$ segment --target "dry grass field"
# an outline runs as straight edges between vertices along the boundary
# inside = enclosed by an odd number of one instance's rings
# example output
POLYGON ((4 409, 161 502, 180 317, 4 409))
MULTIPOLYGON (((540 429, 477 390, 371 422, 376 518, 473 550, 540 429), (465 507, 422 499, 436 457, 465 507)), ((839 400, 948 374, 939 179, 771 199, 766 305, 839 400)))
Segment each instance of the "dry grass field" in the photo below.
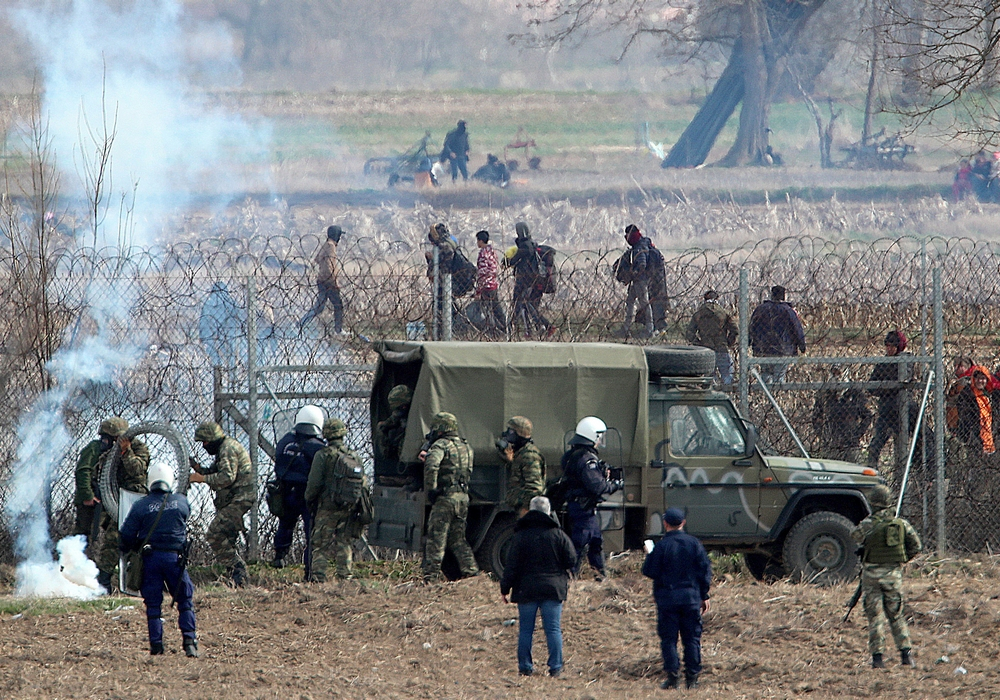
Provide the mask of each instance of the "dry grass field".
MULTIPOLYGON (((327 698, 567 698, 572 700, 664 697, 650 584, 638 571, 642 557, 633 553, 611 563, 612 577, 599 584, 588 578, 574 583, 564 609, 565 667, 561 678, 518 676, 515 661, 517 626, 503 624, 516 616, 516 606, 501 603, 497 584, 486 577, 424 587, 411 578, 409 566, 382 567, 372 578, 307 586, 265 569, 255 574, 255 585, 236 591, 213 584, 199 585, 195 598, 203 659, 184 658, 174 611, 165 612, 166 656, 154 658, 147 654, 143 608, 137 599, 103 599, 93 604, 36 603, 0 598, 0 697, 9 698, 277 698, 301 700, 327 698)), ((995 662, 1000 611, 996 589, 1000 570, 995 559, 942 561, 926 556, 912 565, 905 585, 917 668, 900 668, 897 654, 887 654, 887 670, 869 669, 864 612, 858 607, 848 622, 841 622, 851 584, 822 588, 787 583, 757 584, 729 558, 718 562, 711 609, 705 620, 703 685, 697 692, 675 691, 668 695, 729 700, 748 698, 996 698, 1000 675, 995 662)), ((545 644, 537 628, 534 651, 536 666, 544 670, 545 644)))

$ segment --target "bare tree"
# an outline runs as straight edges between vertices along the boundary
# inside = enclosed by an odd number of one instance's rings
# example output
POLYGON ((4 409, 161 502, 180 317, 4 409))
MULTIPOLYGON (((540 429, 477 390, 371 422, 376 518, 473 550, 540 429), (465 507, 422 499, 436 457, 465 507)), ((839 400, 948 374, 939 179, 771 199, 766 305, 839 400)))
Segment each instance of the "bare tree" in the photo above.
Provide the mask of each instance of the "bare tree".
POLYGON ((719 164, 729 166, 767 163, 769 107, 786 67, 786 60, 809 20, 825 1, 745 0, 739 3, 668 5, 661 0, 543 0, 528 5, 536 15, 528 23, 533 32, 512 36, 518 42, 550 44, 582 39, 592 33, 624 29, 626 34, 622 55, 643 35, 651 35, 668 44, 687 47, 694 53, 712 45, 730 46, 728 63, 707 98, 662 163, 663 167, 693 167, 705 162, 721 130, 738 105, 742 104, 736 140, 719 164))
POLYGON ((883 4, 884 69, 904 86, 903 96, 896 95, 884 109, 894 111, 908 119, 911 128, 924 127, 926 132, 987 144, 1000 138, 1000 105, 991 89, 995 85, 1000 34, 1000 1, 974 2, 970 0, 929 0, 925 2, 889 0, 883 4))

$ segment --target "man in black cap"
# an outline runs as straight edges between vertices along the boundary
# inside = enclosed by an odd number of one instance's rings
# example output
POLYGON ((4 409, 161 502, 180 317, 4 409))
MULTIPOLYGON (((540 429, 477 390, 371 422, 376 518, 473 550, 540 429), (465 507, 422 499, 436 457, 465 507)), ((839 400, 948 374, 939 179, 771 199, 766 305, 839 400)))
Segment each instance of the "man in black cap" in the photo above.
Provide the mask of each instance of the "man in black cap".
MULTIPOLYGON (((806 345, 804 333, 800 318, 790 303, 785 301, 786 290, 783 286, 775 285, 770 290, 771 298, 758 305, 752 313, 749 327, 750 345, 756 357, 788 356, 793 357, 798 353, 806 353, 806 345)), ((767 384, 784 382, 789 363, 760 365, 760 376, 767 384)))
MULTIPOLYGON (((868 464, 877 469, 881 453, 890 439, 898 439, 902 432, 903 420, 907 420, 911 439, 913 430, 916 426, 918 407, 912 403, 910 393, 906 388, 871 389, 870 394, 876 399, 876 414, 873 431, 873 436, 869 446, 868 464)), ((893 362, 875 365, 869 379, 872 382, 911 382, 914 378, 914 367, 913 363, 893 362)), ((898 329, 888 331, 884 341, 885 355, 889 357, 900 357, 912 355, 906 349, 908 341, 904 333, 898 329)), ((895 462, 893 471, 897 486, 901 475, 902 462, 906 447, 905 443, 897 452, 899 457, 895 462)), ((922 464, 922 452, 914 453, 913 464, 922 464)), ((918 441, 916 450, 920 450, 922 444, 918 441)))
POLYGON ((704 302, 693 315, 686 330, 686 339, 690 344, 711 348, 716 353, 716 370, 723 385, 730 385, 733 380, 733 370, 732 359, 729 348, 734 345, 738 337, 738 329, 731 315, 719 303, 719 293, 710 288, 703 295, 704 302))
POLYGON ((317 274, 317 297, 313 306, 301 320, 299 324, 300 328, 317 316, 324 308, 328 300, 332 303, 334 314, 334 330, 337 335, 345 335, 342 327, 343 317, 343 307, 337 277, 337 270, 336 249, 343 233, 342 227, 335 225, 330 225, 327 230, 327 239, 320 248, 315 260, 318 269, 317 274))
POLYGON ((668 508, 663 515, 664 535, 649 554, 644 562, 642 573, 653 580, 653 591, 657 609, 657 631, 661 641, 661 650, 666 678, 660 686, 665 689, 678 688, 680 664, 676 648, 678 631, 683 644, 686 687, 690 689, 698 687, 698 677, 701 671, 701 649, 702 615, 709 610, 709 590, 711 583, 711 565, 705 550, 698 540, 682 531, 686 520, 683 511, 677 508, 668 508))

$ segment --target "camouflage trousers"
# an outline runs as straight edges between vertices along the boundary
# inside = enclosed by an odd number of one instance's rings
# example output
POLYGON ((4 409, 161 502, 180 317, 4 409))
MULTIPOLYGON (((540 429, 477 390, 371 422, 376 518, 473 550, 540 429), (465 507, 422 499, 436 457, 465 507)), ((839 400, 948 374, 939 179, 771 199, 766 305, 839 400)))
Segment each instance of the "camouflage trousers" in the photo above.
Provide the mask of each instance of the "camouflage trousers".
POLYGON ((112 573, 118 565, 120 557, 119 546, 119 533, 117 523, 107 513, 103 513, 101 520, 101 528, 103 532, 99 551, 96 562, 100 570, 108 573, 112 573))
POLYGON ((234 502, 218 510, 207 531, 207 540, 218 562, 230 568, 245 567, 245 563, 237 550, 237 543, 239 535, 244 529, 244 517, 252 505, 250 502, 234 502))
POLYGON ((347 510, 318 510, 312 525, 312 532, 310 540, 311 556, 311 565, 310 580, 322 582, 326 580, 330 559, 335 562, 336 577, 346 578, 352 575, 352 544, 362 535, 364 528, 353 516, 354 508, 347 510))
POLYGON ((428 518, 425 548, 422 569, 425 579, 430 580, 438 580, 442 577, 441 566, 446 550, 452 551, 458 562, 462 576, 475 576, 479 571, 473 552, 466 538, 469 497, 464 492, 440 495, 433 505, 428 518))
POLYGON ((911 641, 903 609, 902 580, 902 570, 900 566, 892 565, 865 565, 862 577, 863 605, 868 620, 869 634, 868 647, 871 654, 883 654, 885 650, 885 626, 887 619, 897 650, 911 649, 911 641))

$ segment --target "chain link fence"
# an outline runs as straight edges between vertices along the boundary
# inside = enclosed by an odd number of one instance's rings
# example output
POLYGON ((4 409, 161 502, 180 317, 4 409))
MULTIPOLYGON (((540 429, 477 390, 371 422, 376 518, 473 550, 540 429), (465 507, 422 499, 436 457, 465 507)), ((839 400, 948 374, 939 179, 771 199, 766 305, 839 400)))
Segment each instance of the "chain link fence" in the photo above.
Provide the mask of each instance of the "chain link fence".
MULTIPOLYGON (((140 347, 142 357, 136 368, 113 383, 80 386, 65 409, 65 420, 77 443, 64 456, 52 484, 49 507, 54 538, 71 532, 74 512, 74 469, 79 450, 95 436, 100 419, 115 413, 134 423, 150 420, 169 422, 190 445, 198 422, 216 416, 227 432, 247 444, 248 388, 248 326, 255 325, 256 413, 263 440, 273 445, 290 424, 289 412, 306 402, 289 396, 313 392, 316 403, 348 424, 348 443, 371 462, 367 393, 376 357, 368 341, 402 337, 419 322, 430 329, 431 291, 421 240, 432 214, 419 210, 405 222, 408 233, 397 238, 346 236, 338 249, 347 336, 335 335, 330 309, 303 326, 299 323, 316 298, 313 262, 321 237, 282 233, 260 223, 258 211, 229 222, 233 235, 187 240, 159 250, 100 250, 72 247, 46 251, 49 274, 41 278, 29 255, 0 253, 0 299, 13 313, 2 322, 6 339, 0 359, 0 391, 9 410, 3 416, 0 501, 4 500, 14 459, 18 416, 46 386, 43 349, 30 329, 42 327, 41 313, 63 346, 81 342, 95 327, 88 310, 88 291, 109 295, 131 310, 127 320, 113 328, 116 343, 140 347), (248 281, 252 278, 255 291, 248 307, 248 281)), ((806 328, 809 358, 881 356, 887 329, 904 329, 916 356, 929 357, 932 269, 942 270, 943 351, 948 357, 969 356, 988 369, 997 365, 1000 354, 993 332, 1000 314, 1000 246, 966 239, 896 237, 836 242, 801 236, 757 241, 727 251, 696 249, 666 256, 667 297, 662 332, 650 340, 625 342, 683 343, 687 325, 708 287, 719 291, 721 305, 737 317, 740 271, 746 275, 749 308, 765 297, 772 283, 784 285, 806 328)), ((879 423, 879 399, 864 384, 874 366, 858 360, 841 364, 793 364, 777 400, 811 455, 867 461, 879 423)), ((557 330, 554 341, 610 341, 623 322, 625 287, 614 280, 613 267, 622 249, 572 249, 570 235, 548 240, 559 245, 557 291, 542 298, 542 310, 557 330)), ((1000 461, 971 445, 967 430, 965 441, 948 431, 946 441, 948 546, 975 552, 1000 543, 1000 518, 987 507, 1000 487, 1000 461)), ((906 512, 927 534, 932 531, 935 480, 925 436, 906 512)), ((767 443, 786 454, 796 451, 772 407, 759 392, 750 391, 746 410, 767 443)), ((207 488, 195 486, 189 492, 198 559, 209 559, 203 535, 214 512, 207 488)), ((262 505, 247 541, 267 555, 275 523, 262 505)), ((485 333, 458 321, 455 339, 487 340, 485 333)), ((9 523, 3 523, 0 552, 8 561, 14 555, 9 523)), ((879 466, 892 482, 898 459, 884 449, 879 466)), ((504 273, 499 291, 509 314, 513 283, 504 273)), ((264 450, 258 470, 261 493, 271 465, 264 450)), ((152 459, 166 457, 169 445, 151 438, 152 459)), ((894 390, 918 398, 916 380, 894 390)), ((602 228, 616 223, 603 217, 587 225, 602 228)), ((902 424, 898 418, 889 438, 898 442, 902 424)), ((927 432, 936 431, 930 406, 927 432)), ((198 447, 190 451, 203 461, 208 458, 198 447)), ((377 216, 400 217, 388 209, 377 216)), ((548 213, 558 222, 557 207, 548 213)))

